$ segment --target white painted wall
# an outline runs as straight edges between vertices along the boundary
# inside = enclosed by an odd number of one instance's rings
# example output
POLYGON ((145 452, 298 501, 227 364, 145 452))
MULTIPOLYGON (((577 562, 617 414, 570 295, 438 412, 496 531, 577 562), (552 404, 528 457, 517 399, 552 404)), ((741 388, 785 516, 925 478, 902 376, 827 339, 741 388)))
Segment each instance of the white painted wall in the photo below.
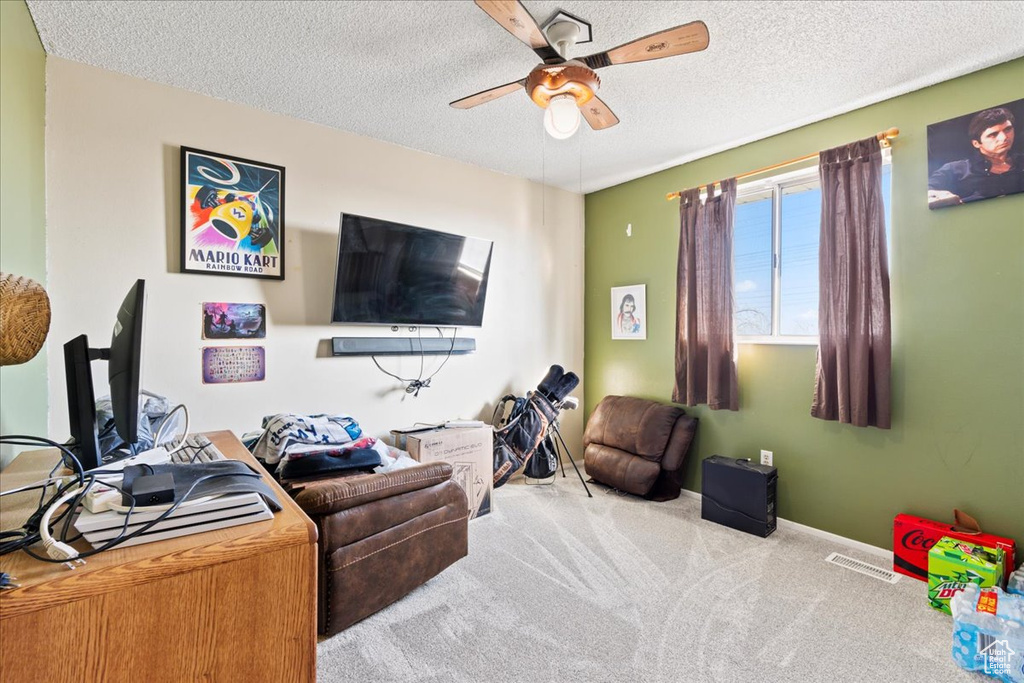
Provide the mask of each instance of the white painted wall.
MULTIPOLYGON (((461 418, 488 418, 499 396, 533 389, 554 362, 581 373, 583 364, 583 204, 580 196, 457 162, 305 122, 52 57, 47 60, 46 157, 48 288, 54 308, 49 342, 50 436, 65 437, 68 432, 61 344, 82 331, 94 346, 107 346, 117 307, 135 278, 146 278, 148 291, 143 372, 144 387, 188 405, 196 430, 227 428, 239 433, 259 427, 262 416, 278 412, 348 412, 373 436, 417 422, 461 418), (329 357, 331 336, 389 336, 391 328, 329 325, 339 217, 342 210, 492 240, 494 249, 483 327, 460 332, 477 339, 477 353, 453 357, 417 399, 405 394, 398 382, 377 371, 369 357, 329 357), (179 273, 179 146, 183 145, 286 166, 286 280, 282 282, 179 273), (264 302, 268 306, 267 379, 261 383, 205 386, 201 381, 201 303, 205 301, 264 302)), ((397 375, 416 377, 420 361, 415 358, 382 358, 382 364, 397 375)), ((579 448, 583 423, 579 413, 569 413, 562 428, 570 444, 579 448)), ((106 364, 96 363, 97 394, 106 391, 106 364)), ((426 358, 427 375, 442 360, 440 356, 426 358)))

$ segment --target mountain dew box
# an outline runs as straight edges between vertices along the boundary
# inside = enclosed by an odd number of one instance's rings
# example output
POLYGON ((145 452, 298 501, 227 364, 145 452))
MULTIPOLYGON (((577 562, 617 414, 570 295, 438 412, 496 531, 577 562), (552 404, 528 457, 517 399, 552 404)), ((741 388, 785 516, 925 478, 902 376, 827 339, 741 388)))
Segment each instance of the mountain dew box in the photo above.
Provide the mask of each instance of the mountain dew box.
POLYGON ((972 583, 982 587, 1002 586, 1004 555, 1002 548, 994 549, 947 537, 942 537, 928 552, 928 593, 930 606, 951 615, 950 600, 953 595, 972 583))

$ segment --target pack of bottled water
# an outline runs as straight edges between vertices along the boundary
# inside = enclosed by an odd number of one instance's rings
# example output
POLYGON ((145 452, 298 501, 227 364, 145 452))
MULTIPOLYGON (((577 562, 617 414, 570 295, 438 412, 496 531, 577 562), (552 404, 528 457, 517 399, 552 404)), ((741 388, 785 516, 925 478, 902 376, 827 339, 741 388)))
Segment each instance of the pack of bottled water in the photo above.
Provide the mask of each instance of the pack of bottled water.
POLYGON ((1011 574, 1007 583, 1007 592, 1024 595, 1024 563, 1018 569, 1011 574))
POLYGON ((964 669, 983 673, 1006 683, 1024 683, 1024 596, 1005 592, 997 587, 981 588, 974 584, 968 584, 964 590, 955 594, 950 603, 953 619, 953 636, 952 655, 955 662, 964 669))

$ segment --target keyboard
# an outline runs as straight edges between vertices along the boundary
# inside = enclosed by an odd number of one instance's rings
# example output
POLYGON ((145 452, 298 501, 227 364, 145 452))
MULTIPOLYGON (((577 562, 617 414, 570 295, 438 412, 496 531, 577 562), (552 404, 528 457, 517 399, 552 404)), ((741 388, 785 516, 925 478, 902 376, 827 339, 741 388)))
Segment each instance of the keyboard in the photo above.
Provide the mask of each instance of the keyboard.
POLYGON ((225 460, 226 458, 207 437, 201 434, 190 434, 185 440, 184 445, 171 455, 171 464, 197 464, 225 460))

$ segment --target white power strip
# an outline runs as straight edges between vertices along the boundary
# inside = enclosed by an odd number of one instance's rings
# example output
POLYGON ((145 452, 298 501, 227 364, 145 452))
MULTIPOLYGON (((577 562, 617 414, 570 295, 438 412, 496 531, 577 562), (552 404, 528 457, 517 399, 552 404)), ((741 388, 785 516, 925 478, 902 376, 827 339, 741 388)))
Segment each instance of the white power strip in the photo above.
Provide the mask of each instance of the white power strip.
POLYGON ((144 464, 148 465, 167 464, 171 461, 168 451, 162 447, 157 447, 124 459, 102 465, 86 472, 86 474, 102 472, 102 474, 95 474, 96 481, 105 483, 109 482, 118 483, 123 479, 123 469, 128 466, 144 464))
POLYGON ((474 420, 453 420, 445 423, 445 428, 477 428, 485 426, 484 421, 474 420))
POLYGON ((99 513, 110 509, 111 504, 120 504, 123 495, 118 491, 100 483, 95 483, 90 489, 85 498, 84 503, 86 509, 93 513, 99 513))

